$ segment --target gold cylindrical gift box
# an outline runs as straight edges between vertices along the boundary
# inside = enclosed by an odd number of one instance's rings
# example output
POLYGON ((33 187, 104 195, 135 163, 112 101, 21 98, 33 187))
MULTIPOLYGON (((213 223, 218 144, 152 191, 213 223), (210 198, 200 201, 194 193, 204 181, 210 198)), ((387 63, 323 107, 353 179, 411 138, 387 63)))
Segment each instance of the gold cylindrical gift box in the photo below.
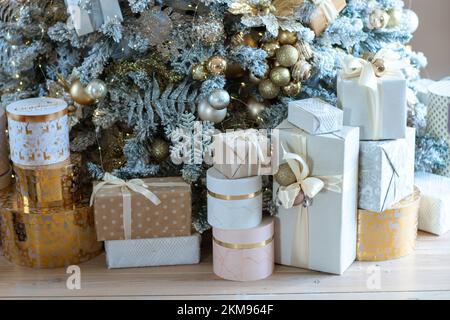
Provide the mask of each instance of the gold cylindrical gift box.
POLYGON ((418 215, 421 195, 419 190, 415 187, 415 192, 411 195, 384 212, 374 212, 363 210, 358 210, 358 232, 357 255, 357 260, 362 261, 382 261, 394 259, 406 256, 414 252, 417 235, 418 225, 418 215))
POLYGON ((2 241, 2 248, 5 258, 17 265, 35 268, 56 268, 84 262, 102 253, 102 242, 97 242, 92 208, 86 203, 76 205, 69 209, 65 208, 34 209, 21 206, 17 200, 17 194, 11 188, 0 192, 0 233, 2 241))
POLYGON ((14 170, 16 181, 16 188, 19 204, 26 207, 37 208, 71 208, 77 199, 77 194, 78 188, 77 184, 79 171, 80 160, 79 156, 72 155, 69 160, 56 164, 45 166, 21 166, 14 163, 14 170))

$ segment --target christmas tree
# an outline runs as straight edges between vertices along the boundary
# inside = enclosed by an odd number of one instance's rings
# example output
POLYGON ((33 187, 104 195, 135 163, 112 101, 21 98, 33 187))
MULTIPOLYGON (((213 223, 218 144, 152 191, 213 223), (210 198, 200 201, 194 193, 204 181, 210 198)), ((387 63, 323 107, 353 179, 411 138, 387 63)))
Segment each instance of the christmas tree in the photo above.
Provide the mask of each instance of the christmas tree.
MULTIPOLYGON (((420 79, 419 70, 427 64, 423 54, 414 52, 408 44, 418 25, 418 17, 399 0, 349 0, 345 1, 293 0, 107 0, 108 11, 103 0, 0 0, 0 90, 2 106, 22 98, 45 96, 64 98, 70 104, 71 132, 71 152, 82 153, 92 179, 101 179, 106 171, 124 179, 154 176, 181 176, 194 186, 196 228, 202 231, 206 226, 205 185, 204 178, 211 156, 211 138, 215 130, 243 128, 275 128, 287 115, 287 103, 292 100, 317 96, 336 105, 336 76, 346 55, 369 57, 383 48, 390 48, 410 63, 403 71, 409 82, 408 94, 409 124, 418 130, 417 169, 432 170, 440 167, 449 147, 444 142, 424 134, 425 106, 416 98, 415 83, 420 79)), ((268 187, 265 205, 270 208, 271 192, 268 187)))

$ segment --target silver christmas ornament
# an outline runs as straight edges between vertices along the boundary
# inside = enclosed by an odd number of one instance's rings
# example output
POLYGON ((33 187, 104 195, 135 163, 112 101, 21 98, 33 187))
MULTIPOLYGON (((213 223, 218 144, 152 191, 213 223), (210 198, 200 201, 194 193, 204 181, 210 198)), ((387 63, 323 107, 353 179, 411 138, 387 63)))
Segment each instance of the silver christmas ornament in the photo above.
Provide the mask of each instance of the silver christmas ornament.
POLYGON ((227 108, 230 103, 231 98, 230 97, 229 93, 225 90, 221 89, 217 89, 212 91, 212 92, 208 98, 208 102, 213 108, 217 110, 221 110, 227 108))
POLYGON ((219 110, 214 109, 208 102, 206 99, 203 99, 199 102, 197 110, 199 118, 204 121, 209 121, 217 124, 218 123, 222 122, 225 118, 227 114, 227 110, 226 108, 219 110))
POLYGON ((108 91, 107 86, 105 82, 99 79, 94 79, 87 85, 86 89, 86 93, 92 98, 98 101, 104 99, 106 96, 108 91))

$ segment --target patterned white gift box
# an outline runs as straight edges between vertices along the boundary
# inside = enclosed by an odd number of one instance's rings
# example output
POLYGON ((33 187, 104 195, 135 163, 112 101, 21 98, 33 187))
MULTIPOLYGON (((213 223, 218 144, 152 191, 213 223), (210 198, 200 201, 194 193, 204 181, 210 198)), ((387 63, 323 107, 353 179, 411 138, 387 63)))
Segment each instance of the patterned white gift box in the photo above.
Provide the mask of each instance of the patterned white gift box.
POLYGON ((288 121, 310 134, 323 134, 330 133, 341 130, 343 126, 343 111, 318 98, 313 98, 296 101, 289 102, 288 121))
POLYGON ((11 153, 11 159, 15 164, 27 166, 36 166, 49 165, 61 162, 66 160, 70 157, 69 142, 69 130, 67 104, 64 100, 49 98, 34 98, 17 101, 11 104, 7 107, 10 149, 11 153))
POLYGON ((415 179, 415 183, 420 190, 422 195, 419 213, 419 229, 437 235, 442 235, 449 231, 450 231, 450 178, 427 173, 416 173, 415 179))

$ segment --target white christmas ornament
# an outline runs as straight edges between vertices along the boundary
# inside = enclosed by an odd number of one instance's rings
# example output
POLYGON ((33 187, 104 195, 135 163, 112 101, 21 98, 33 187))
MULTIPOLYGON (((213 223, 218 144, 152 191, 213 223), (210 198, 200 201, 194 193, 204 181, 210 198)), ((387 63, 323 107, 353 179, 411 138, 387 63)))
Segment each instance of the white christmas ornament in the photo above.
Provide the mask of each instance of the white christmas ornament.
POLYGON ((206 99, 204 99, 199 102, 198 107, 198 114, 200 119, 204 121, 210 121, 217 124, 218 123, 222 122, 225 118, 227 114, 227 109, 216 110, 210 105, 206 99))
POLYGON ((414 11, 407 9, 404 12, 405 18, 406 16, 405 21, 407 21, 407 23, 408 29, 410 33, 414 33, 418 29, 419 25, 419 19, 417 15, 414 11))

